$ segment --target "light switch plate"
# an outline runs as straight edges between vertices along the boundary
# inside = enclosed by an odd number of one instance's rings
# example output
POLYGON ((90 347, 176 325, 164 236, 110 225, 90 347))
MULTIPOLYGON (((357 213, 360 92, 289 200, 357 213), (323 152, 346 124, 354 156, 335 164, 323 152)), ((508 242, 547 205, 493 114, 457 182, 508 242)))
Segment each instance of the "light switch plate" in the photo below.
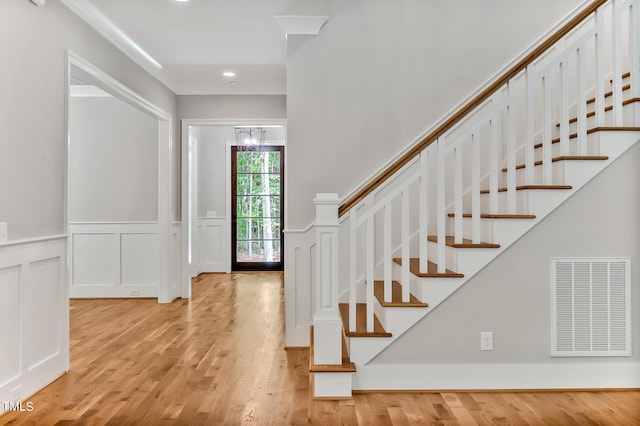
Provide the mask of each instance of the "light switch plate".
POLYGON ((481 350, 484 351, 492 351, 493 349, 493 332, 487 331, 485 332, 481 332, 481 350))

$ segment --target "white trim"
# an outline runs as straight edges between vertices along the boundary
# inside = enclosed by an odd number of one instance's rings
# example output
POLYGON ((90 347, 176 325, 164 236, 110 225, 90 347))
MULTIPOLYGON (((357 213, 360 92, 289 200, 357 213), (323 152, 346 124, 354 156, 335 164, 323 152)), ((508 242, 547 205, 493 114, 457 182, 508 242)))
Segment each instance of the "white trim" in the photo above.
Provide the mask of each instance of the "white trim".
POLYGON ((516 363, 439 364, 417 365, 375 365, 357 366, 357 373, 353 379, 353 390, 390 390, 394 389, 413 390, 466 390, 533 389, 585 389, 608 388, 640 388, 640 362, 555 362, 551 363, 520 364, 516 363))
POLYGON ((166 121, 171 121, 171 114, 158 107, 152 102, 131 89, 107 73, 103 71, 72 51, 68 49, 67 54, 69 64, 74 66, 105 84, 113 92, 111 93, 120 99, 131 103, 139 108, 148 112, 159 119, 166 121))
MULTIPOLYGON (((70 138, 69 121, 69 98, 71 94, 71 85, 72 67, 76 68, 104 85, 103 89, 117 98, 129 104, 150 114, 158 120, 158 201, 159 249, 159 268, 158 303, 170 303, 174 297, 170 288, 169 280, 171 268, 169 256, 170 244, 170 235, 173 231, 171 224, 173 220, 172 211, 172 171, 173 167, 172 156, 172 115, 150 101, 72 51, 67 49, 65 115, 66 146, 65 161, 64 223, 65 233, 69 233, 69 198, 68 194, 70 138)), ((71 268, 71 257, 69 252, 67 268, 71 268)), ((72 275, 67 272, 67 278, 72 275)))
MULTIPOLYGON (((195 239, 195 228, 198 218, 191 204, 192 200, 197 197, 197 186, 195 194, 192 193, 193 189, 191 179, 192 170, 197 168, 193 164, 197 159, 197 153, 192 145, 189 131, 190 127, 211 126, 281 126, 286 127, 287 123, 286 119, 185 119, 181 120, 181 168, 182 172, 181 181, 182 196, 181 205, 183 222, 186 218, 185 226, 182 235, 184 281, 183 297, 191 297, 191 276, 195 276, 199 272, 195 266, 192 243, 195 239), (189 262, 188 254, 191 250, 192 255, 191 262, 189 262)), ((230 180, 226 178, 225 199, 225 230, 230 236, 231 207, 229 202, 230 196, 230 180)), ((285 153, 285 180, 284 184, 285 190, 285 226, 287 219, 287 205, 288 201, 286 172, 287 168, 287 157, 285 153)), ((231 141, 227 141, 225 149, 225 163, 229 168, 230 162, 230 151, 231 141)), ((281 143, 275 142, 271 145, 286 146, 286 140, 281 143)), ((231 256, 228 256, 228 271, 231 271, 231 256)))
POLYGON ((60 0, 64 5, 76 14, 100 34, 131 59, 155 77, 158 77, 159 71, 163 68, 161 64, 125 33, 113 22, 99 10, 86 0, 60 0))
POLYGON ((312 16, 290 15, 275 15, 274 17, 284 31, 286 35, 318 35, 323 26, 325 25, 329 18, 329 16, 312 16))
POLYGON ((65 234, 57 234, 53 235, 38 237, 16 240, 11 240, 5 241, 0 243, 0 247, 4 247, 17 245, 30 244, 41 242, 50 241, 60 239, 67 239, 69 235, 65 234))

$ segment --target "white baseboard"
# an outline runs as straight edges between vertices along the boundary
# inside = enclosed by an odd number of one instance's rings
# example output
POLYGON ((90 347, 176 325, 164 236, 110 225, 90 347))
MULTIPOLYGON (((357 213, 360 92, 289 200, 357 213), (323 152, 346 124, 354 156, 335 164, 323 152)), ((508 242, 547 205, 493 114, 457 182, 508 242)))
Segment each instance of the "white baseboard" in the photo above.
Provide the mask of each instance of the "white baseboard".
POLYGON ((541 364, 440 364, 418 365, 377 365, 357 366, 357 372, 353 377, 353 390, 467 390, 566 389, 631 388, 640 388, 640 362, 569 362, 565 361, 541 364))

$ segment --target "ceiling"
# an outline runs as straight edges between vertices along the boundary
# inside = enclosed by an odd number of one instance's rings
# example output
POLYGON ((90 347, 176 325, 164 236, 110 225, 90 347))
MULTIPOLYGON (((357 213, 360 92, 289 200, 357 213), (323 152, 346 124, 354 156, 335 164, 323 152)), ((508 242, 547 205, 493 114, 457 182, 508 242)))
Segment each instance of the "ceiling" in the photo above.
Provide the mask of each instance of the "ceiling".
POLYGON ((181 95, 196 94, 284 94, 286 90, 286 40, 285 33, 275 16, 283 13, 295 0, 193 0, 182 2, 170 0, 63 0, 61 1, 112 42, 176 93, 181 95), (236 72, 236 77, 225 77, 221 74, 226 71, 236 72))

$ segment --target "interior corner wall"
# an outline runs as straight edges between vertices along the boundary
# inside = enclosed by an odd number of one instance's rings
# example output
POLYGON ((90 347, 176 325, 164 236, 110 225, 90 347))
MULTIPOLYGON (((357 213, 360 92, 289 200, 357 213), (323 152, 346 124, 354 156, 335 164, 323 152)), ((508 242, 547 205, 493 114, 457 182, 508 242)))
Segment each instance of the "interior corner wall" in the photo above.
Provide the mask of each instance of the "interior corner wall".
POLYGON ((331 0, 329 19, 318 36, 289 36, 287 57, 288 167, 290 205, 297 206, 289 212, 289 229, 303 229, 314 220, 313 198, 317 192, 336 192, 343 196, 351 191, 409 145, 427 129, 583 2, 579 0, 542 0, 534 2, 503 0, 466 0, 454 2, 413 0, 355 0, 349 1, 331 0))
POLYGON ((586 185, 466 283, 457 291, 376 357, 371 363, 378 365, 473 364, 531 364, 552 365, 612 363, 624 364, 640 362, 640 280, 640 221, 640 196, 636 183, 640 181, 640 141, 586 185), (631 357, 551 357, 550 257, 631 257, 631 278, 633 347, 631 357), (480 351, 480 331, 492 331, 494 335, 494 351, 480 351))
POLYGON ((178 112, 180 119, 283 119, 287 118, 286 102, 286 95, 179 95, 177 98, 178 112))
MULTIPOLYGON (((2 33, 0 40, 0 55, 2 62, 0 69, 0 181, 0 222, 7 222, 9 239, 14 240, 64 233, 65 128, 65 75, 66 51, 71 50, 173 116, 173 141, 176 148, 179 144, 175 94, 92 29, 86 23, 57 0, 50 0, 40 8, 28 1, 0 1, 0 26, 2 33)), ((179 207, 179 192, 174 198, 174 210, 179 207)), ((174 182, 179 176, 179 168, 174 166, 174 182)), ((173 152, 179 155, 180 150, 174 148, 173 152)))
POLYGON ((69 105, 69 217, 70 222, 158 222, 158 120, 115 97, 71 97, 69 105))

